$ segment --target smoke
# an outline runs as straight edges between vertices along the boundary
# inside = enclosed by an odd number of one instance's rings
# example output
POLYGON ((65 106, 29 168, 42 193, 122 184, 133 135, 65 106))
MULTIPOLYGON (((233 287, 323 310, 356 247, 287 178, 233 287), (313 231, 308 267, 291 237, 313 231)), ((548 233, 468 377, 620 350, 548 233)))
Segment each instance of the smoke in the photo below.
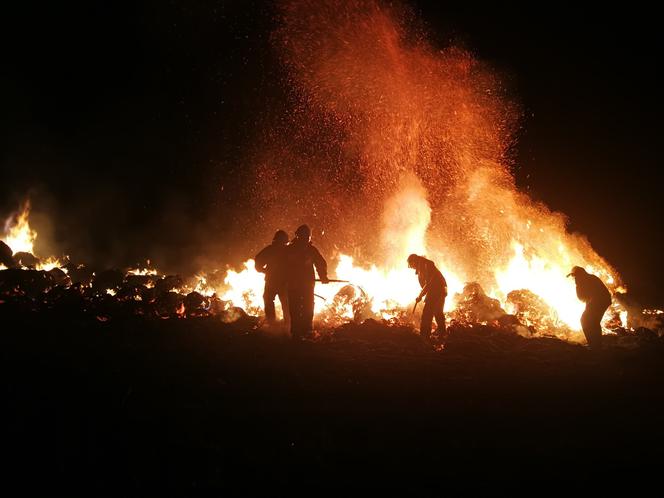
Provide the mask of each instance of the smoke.
POLYGON ((390 268, 402 266, 410 253, 426 254, 426 234, 431 218, 431 209, 426 198, 426 192, 418 178, 412 173, 408 172, 402 177, 397 192, 386 200, 383 215, 382 244, 385 257, 384 262, 390 268))
MULTIPOLYGON (((463 279, 479 281, 485 288, 500 291, 496 276, 510 265, 520 246, 526 263, 543 260, 551 272, 566 273, 575 263, 595 270, 612 283, 616 272, 593 251, 585 238, 567 233, 565 218, 534 202, 517 190, 511 171, 511 157, 520 115, 518 106, 509 98, 496 72, 459 47, 434 47, 427 41, 426 34, 407 7, 370 0, 333 1, 289 0, 280 3, 279 27, 273 34, 274 46, 287 72, 287 83, 292 93, 292 108, 283 129, 275 128, 264 154, 289 160, 261 162, 259 178, 269 178, 275 189, 258 197, 268 213, 296 215, 313 212, 313 222, 336 234, 342 248, 386 265, 395 265, 409 252, 427 251, 463 279)), ((528 284, 510 276, 502 280, 520 289, 528 284)))

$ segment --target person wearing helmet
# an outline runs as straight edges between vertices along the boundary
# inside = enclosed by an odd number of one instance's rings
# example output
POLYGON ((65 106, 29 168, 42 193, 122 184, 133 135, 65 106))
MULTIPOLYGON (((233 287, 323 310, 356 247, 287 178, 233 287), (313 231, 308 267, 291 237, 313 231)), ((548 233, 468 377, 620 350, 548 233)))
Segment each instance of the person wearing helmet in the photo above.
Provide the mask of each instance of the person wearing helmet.
POLYGON ((311 244, 311 229, 306 225, 302 225, 295 231, 295 237, 287 247, 288 287, 288 297, 290 306, 291 328, 291 336, 295 339, 301 339, 311 334, 313 327, 314 303, 315 269, 321 282, 328 283, 327 268, 327 263, 316 247, 311 244))
POLYGON ((596 276, 588 273, 581 267, 575 266, 567 276, 575 278, 577 297, 587 305, 581 317, 581 325, 588 344, 593 349, 599 349, 602 345, 602 336, 601 321, 605 312, 611 304, 611 296, 610 292, 603 282, 596 276))
POLYGON ((407 260, 409 268, 415 269, 422 290, 416 299, 417 304, 425 297, 425 303, 421 318, 420 329, 420 334, 422 338, 426 339, 430 338, 433 319, 435 316, 437 327, 437 333, 440 338, 446 331, 444 311, 444 304, 447 293, 447 286, 446 281, 442 274, 436 267, 434 262, 416 254, 411 254, 407 260))
POLYGON ((255 257, 255 264, 256 270, 265 274, 265 285, 263 294, 265 315, 268 325, 276 325, 275 299, 278 295, 281 305, 285 322, 288 327, 290 317, 289 313, 287 279, 287 270, 286 253, 289 236, 284 230, 278 230, 274 235, 272 243, 260 251, 255 257))

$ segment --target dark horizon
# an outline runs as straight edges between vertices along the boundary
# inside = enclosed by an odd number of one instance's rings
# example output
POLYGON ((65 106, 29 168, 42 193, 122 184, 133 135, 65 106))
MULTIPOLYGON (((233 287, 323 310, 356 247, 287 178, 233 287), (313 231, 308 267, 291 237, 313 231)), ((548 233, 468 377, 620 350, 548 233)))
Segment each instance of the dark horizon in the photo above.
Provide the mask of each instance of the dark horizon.
MULTIPOLYGON (((271 233, 252 234, 253 240, 233 240, 249 206, 245 192, 250 179, 247 166, 268 114, 277 113, 284 100, 283 75, 269 42, 274 15, 270 2, 209 2, 194 6, 181 2, 143 2, 71 2, 66 6, 14 5, 6 16, 2 37, 9 56, 0 76, 4 113, 1 162, 0 215, 8 215, 30 194, 41 239, 58 250, 102 264, 126 264, 155 257, 167 267, 187 266, 181 260, 214 259, 231 263, 250 257, 257 240, 269 240, 271 233)), ((661 102, 655 68, 660 46, 654 16, 633 8, 631 12, 581 10, 538 13, 536 8, 494 7, 478 12, 457 5, 444 9, 433 2, 415 1, 412 6, 436 45, 462 44, 502 74, 510 94, 523 108, 514 172, 519 187, 535 199, 568 216, 571 230, 586 235, 596 251, 619 271, 635 297, 649 305, 662 304, 657 283, 664 277, 660 248, 662 244, 658 141, 661 102)))

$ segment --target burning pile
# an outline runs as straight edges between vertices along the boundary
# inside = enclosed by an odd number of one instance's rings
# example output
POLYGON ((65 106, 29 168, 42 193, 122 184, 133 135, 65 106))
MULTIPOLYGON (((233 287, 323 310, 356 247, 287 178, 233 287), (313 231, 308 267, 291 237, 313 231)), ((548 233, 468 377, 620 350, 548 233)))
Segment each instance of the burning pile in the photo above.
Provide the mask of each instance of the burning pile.
MULTIPOLYGON (((55 309, 86 313, 104 321, 123 316, 139 316, 167 319, 214 317, 226 323, 237 322, 248 329, 258 326, 262 308, 263 275, 255 271, 252 259, 245 263, 242 271, 218 271, 185 279, 175 275, 165 275, 149 265, 124 271, 111 269, 95 271, 81 264, 74 264, 65 257, 61 260, 51 257, 44 261, 25 251, 13 251, 9 244, 14 240, 24 241, 20 248, 32 248, 38 233, 30 227, 28 220, 29 203, 7 222, 11 236, 2 241, 3 266, 0 270, 0 306, 11 307, 21 312, 30 312, 55 309)), ((352 279, 352 284, 331 284, 317 288, 316 322, 321 329, 336 327, 345 323, 381 320, 396 327, 412 323, 415 318, 409 311, 412 295, 418 291, 416 280, 410 270, 386 272, 376 267, 365 269, 355 267, 351 257, 340 255, 336 274, 352 279), (400 281, 410 283, 400 293, 381 286, 391 282, 398 286, 400 281)), ((448 315, 452 322, 467 324, 487 324, 529 337, 549 333, 575 340, 575 332, 557 319, 557 315, 542 298, 527 290, 512 291, 503 306, 500 301, 487 295, 478 283, 468 283, 451 300, 448 315)), ((625 328, 626 311, 620 319, 616 314, 619 307, 615 304, 615 310, 604 324, 614 329, 625 328)), ((661 328, 662 312, 646 310, 644 315, 652 329, 661 328)))
MULTIPOLYGON (((519 116, 518 107, 508 99, 495 72, 458 47, 434 48, 407 10, 369 0, 353 0, 342 3, 325 0, 283 1, 273 39, 287 72, 293 110, 283 121, 288 125, 272 130, 256 161, 256 185, 271 187, 255 189, 254 200, 260 206, 266 231, 315 216, 319 229, 334 233, 342 249, 334 256, 336 277, 352 283, 317 286, 316 319, 322 326, 369 318, 400 322, 412 320, 409 310, 420 289, 413 272, 405 266, 408 253, 426 254, 441 269, 448 283, 447 314, 455 321, 501 324, 525 335, 546 333, 581 341, 579 318, 584 306, 576 297, 574 283, 565 276, 576 264, 599 276, 615 294, 626 292, 616 271, 594 251, 585 238, 568 232, 564 217, 535 202, 517 190, 511 171, 510 153, 519 116)), ((4 254, 0 264, 29 269, 0 272, 0 292, 4 301, 18 296, 49 305, 52 297, 75 291, 87 301, 109 300, 130 305, 134 313, 176 317, 220 314, 226 318, 261 315, 263 278, 249 259, 241 270, 207 272, 190 279, 159 275, 155 269, 98 272, 52 259, 43 262, 31 256, 36 233, 28 225, 29 204, 5 225, 5 242, 13 254, 4 254)), ((627 328, 627 312, 615 301, 604 323, 627 328)))

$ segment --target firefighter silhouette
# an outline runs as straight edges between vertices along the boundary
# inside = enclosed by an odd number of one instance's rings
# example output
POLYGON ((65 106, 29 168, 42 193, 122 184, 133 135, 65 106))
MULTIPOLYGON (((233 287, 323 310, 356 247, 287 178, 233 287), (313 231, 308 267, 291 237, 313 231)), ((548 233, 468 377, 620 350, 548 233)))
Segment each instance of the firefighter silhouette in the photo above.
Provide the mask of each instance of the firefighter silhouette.
POLYGON ((604 284, 597 276, 587 273, 585 269, 575 265, 568 276, 575 278, 577 297, 587 305, 581 317, 581 325, 588 344, 593 349, 601 348, 602 343, 601 319, 611 303, 611 295, 608 289, 604 284))
POLYGON ((321 282, 328 283, 327 268, 327 263, 316 247, 311 244, 311 229, 306 225, 302 225, 295 231, 295 237, 287 247, 286 257, 288 273, 287 280, 290 315, 291 335, 293 339, 301 339, 310 335, 313 329, 315 275, 314 268, 318 275, 321 282))
POLYGON ((415 269, 422 290, 416 299, 416 305, 424 298, 425 302, 420 325, 420 336, 426 339, 430 339, 433 318, 436 318, 437 328, 437 332, 439 336, 444 335, 446 329, 444 311, 444 304, 447 293, 447 286, 445 278, 432 261, 416 254, 411 254, 407 259, 409 268, 415 269))
POLYGON ((286 257, 287 255, 288 234, 282 230, 278 230, 274 235, 272 243, 260 251, 255 257, 255 266, 258 272, 265 273, 265 283, 263 297, 266 320, 270 326, 276 324, 275 299, 278 295, 282 309, 285 323, 288 326, 290 319, 288 300, 287 274, 288 270, 286 257))

